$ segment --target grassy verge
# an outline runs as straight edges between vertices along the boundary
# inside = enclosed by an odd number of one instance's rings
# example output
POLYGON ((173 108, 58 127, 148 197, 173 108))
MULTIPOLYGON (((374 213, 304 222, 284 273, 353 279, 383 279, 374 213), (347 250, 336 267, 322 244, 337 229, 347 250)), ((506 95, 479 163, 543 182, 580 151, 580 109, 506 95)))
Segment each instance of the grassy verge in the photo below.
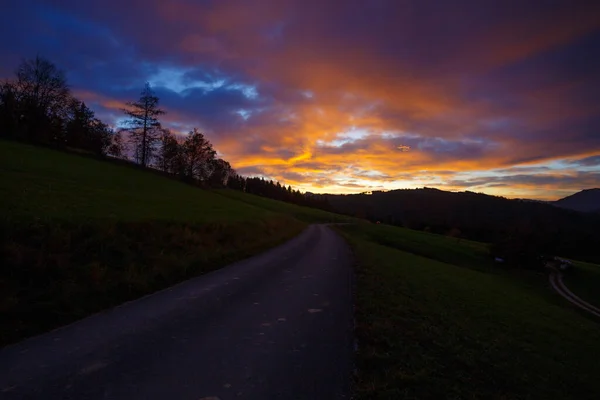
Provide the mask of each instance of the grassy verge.
MULTIPOLYGON (((357 390, 360 399, 413 399, 464 398, 501 399, 596 398, 600 392, 600 382, 596 378, 597 356, 600 346, 597 341, 598 323, 579 314, 554 298, 549 290, 543 295, 538 284, 533 285, 528 282, 517 282, 513 274, 502 274, 497 271, 459 266, 399 250, 400 245, 385 246, 374 242, 367 227, 345 226, 339 228, 353 247, 357 260, 356 316, 359 345, 357 390)), ((402 242, 409 233, 388 231, 388 240, 402 242)), ((444 258, 439 241, 439 250, 430 250, 435 258, 444 258)), ((436 248, 436 239, 432 239, 431 247, 436 248)), ((454 253, 449 259, 457 259, 454 253)))
POLYGON ((402 228, 386 225, 362 223, 345 226, 344 231, 356 237, 432 259, 470 268, 490 271, 493 267, 493 263, 488 254, 488 248, 486 244, 402 228))
POLYGON ((203 190, 141 170, 74 155, 12 142, 0 141, 0 327, 0 346, 70 322, 100 310, 160 289, 258 252, 284 241, 300 232, 305 224, 292 217, 203 190))
POLYGON ((241 192, 227 189, 214 191, 226 198, 235 200, 270 211, 290 215, 302 221, 318 223, 343 222, 359 221, 355 218, 308 207, 300 206, 292 204, 241 192))

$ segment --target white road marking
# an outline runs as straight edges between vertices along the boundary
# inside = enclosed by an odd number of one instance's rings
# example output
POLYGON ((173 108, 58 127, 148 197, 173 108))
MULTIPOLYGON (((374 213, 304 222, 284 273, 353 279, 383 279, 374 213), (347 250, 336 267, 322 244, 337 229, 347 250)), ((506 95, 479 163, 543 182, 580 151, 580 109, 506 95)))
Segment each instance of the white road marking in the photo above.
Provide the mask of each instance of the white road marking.
POLYGON ((83 375, 86 375, 94 372, 106 367, 108 363, 104 361, 100 361, 95 363, 94 363, 87 366, 81 369, 79 373, 83 375))

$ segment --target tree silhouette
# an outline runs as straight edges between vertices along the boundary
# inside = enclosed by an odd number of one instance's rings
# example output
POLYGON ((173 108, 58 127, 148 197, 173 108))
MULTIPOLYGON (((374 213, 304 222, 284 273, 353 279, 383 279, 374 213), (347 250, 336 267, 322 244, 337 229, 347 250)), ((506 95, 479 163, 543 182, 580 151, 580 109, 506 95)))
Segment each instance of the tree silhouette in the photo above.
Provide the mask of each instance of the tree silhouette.
POLYGON ((19 120, 19 107, 16 90, 16 86, 10 82, 6 81, 0 85, 0 135, 5 136, 13 137, 17 135, 17 132, 19 120))
POLYGON ((181 174, 181 161, 180 163, 182 149, 175 136, 167 129, 163 129, 160 138, 160 148, 157 163, 158 168, 165 172, 173 174, 181 174))
POLYGON ((187 136, 183 145, 183 155, 185 166, 185 177, 189 180, 206 181, 212 172, 212 168, 211 161, 216 157, 216 152, 213 148, 211 143, 195 128, 187 136))
POLYGON ((141 93, 138 101, 126 103, 130 108, 123 111, 129 118, 127 124, 129 125, 130 139, 135 148, 136 161, 144 167, 148 165, 152 157, 161 132, 158 116, 166 113, 158 107, 159 99, 155 94, 148 81, 141 93))
POLYGON ((17 78, 14 84, 16 99, 19 104, 21 124, 25 127, 25 133, 31 139, 36 139, 46 141, 55 141, 59 138, 55 131, 61 128, 60 120, 65 120, 70 94, 63 71, 58 69, 54 64, 38 55, 35 59, 25 60, 18 67, 16 73, 17 78))
POLYGON ((69 117, 65 127, 65 137, 67 146, 84 149, 99 155, 104 155, 111 143, 111 137, 112 133, 109 127, 101 121, 95 117, 95 113, 82 102, 76 99, 72 99, 69 109, 69 117))
POLYGON ((112 156, 116 158, 122 159, 126 159, 127 157, 126 155, 127 147, 123 138, 121 131, 117 131, 113 136, 110 144, 107 149, 107 153, 112 156))
POLYGON ((209 178, 209 183, 211 187, 227 187, 230 177, 234 175, 235 171, 231 167, 230 163, 222 159, 216 158, 210 161, 212 165, 212 173, 209 178))

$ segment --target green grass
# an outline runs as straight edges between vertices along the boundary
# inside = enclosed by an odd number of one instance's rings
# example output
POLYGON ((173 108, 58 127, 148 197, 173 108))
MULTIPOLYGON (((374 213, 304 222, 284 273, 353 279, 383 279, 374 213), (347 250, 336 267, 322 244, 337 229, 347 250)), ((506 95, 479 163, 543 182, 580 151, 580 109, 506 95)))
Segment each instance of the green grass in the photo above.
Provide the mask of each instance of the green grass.
POLYGON ((158 220, 192 222, 231 222, 261 219, 273 214, 267 210, 228 198, 141 170, 92 159, 13 142, 0 141, 0 196, 2 207, 0 214, 4 219, 30 220, 37 219, 82 221, 87 220, 137 221, 158 220))
POLYGON ((345 226, 344 230, 354 236, 397 249, 406 251, 432 259, 462 266, 489 271, 494 268, 488 252, 488 248, 486 244, 429 233, 381 224, 362 223, 345 226))
POLYGON ((334 213, 318 209, 296 205, 267 198, 228 189, 215 191, 227 198, 233 199, 258 207, 262 209, 293 216, 297 219, 308 222, 320 223, 339 222, 353 222, 360 221, 355 218, 334 213))
POLYGON ((489 266, 481 259, 484 245, 454 240, 386 226, 356 225, 337 227, 351 243, 357 260, 356 313, 359 348, 357 363, 359 373, 356 386, 359 399, 534 399, 565 398, 594 399, 600 394, 600 382, 596 376, 600 346, 598 342, 598 322, 577 312, 547 287, 545 274, 508 271, 489 266), (480 258, 483 264, 477 268, 474 260, 480 258))
POLYGON ((299 233, 306 224, 294 218, 213 192, 199 189, 146 171, 90 158, 12 142, 0 141, 0 327, 0 346, 56 327, 103 309, 157 290, 264 250, 299 233))
POLYGON ((597 307, 600 307, 600 265, 581 262, 575 262, 573 270, 566 274, 564 281, 565 285, 575 294, 587 302, 597 307))

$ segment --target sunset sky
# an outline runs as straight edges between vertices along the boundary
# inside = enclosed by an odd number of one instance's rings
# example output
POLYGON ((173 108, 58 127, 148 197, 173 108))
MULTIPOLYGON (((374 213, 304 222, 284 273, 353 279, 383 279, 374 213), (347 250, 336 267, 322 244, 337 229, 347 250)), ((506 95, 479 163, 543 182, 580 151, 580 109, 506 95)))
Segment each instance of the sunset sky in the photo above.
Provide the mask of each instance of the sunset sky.
POLYGON ((369 0, 194 0, 13 1, 1 0, 0 31, 0 78, 11 78, 20 60, 40 54, 65 70, 73 93, 88 104, 105 122, 115 125, 124 118, 120 110, 126 101, 136 100, 146 80, 153 85, 166 112, 162 124, 182 134, 198 126, 241 174, 265 176, 311 192, 350 193, 383 189, 433 187, 449 190, 468 190, 512 197, 555 199, 586 188, 600 187, 600 1, 369 0))

